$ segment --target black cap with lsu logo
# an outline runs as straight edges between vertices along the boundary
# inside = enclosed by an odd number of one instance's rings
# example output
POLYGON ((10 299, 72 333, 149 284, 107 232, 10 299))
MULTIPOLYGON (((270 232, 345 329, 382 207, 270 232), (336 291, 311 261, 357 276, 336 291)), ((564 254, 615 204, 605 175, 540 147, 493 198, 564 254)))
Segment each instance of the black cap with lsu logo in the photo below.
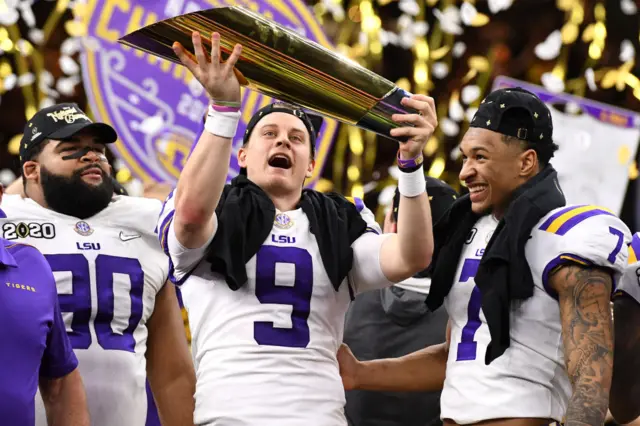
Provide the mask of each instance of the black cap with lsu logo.
MULTIPOLYGON (((426 187, 429 198, 433 223, 436 223, 451 206, 458 196, 457 192, 450 186, 441 180, 426 175, 426 187)), ((398 219, 398 212, 400 197, 398 189, 396 189, 392 206, 393 210, 392 213, 396 223, 398 219)))
POLYGON ((117 135, 115 130, 107 124, 103 123, 94 123, 88 117, 75 103, 62 103, 45 108, 37 112, 27 123, 25 127, 23 136, 20 143, 20 160, 22 164, 28 157, 29 151, 47 139, 60 140, 66 140, 81 131, 87 131, 94 135, 100 143, 114 143, 117 139, 117 135))

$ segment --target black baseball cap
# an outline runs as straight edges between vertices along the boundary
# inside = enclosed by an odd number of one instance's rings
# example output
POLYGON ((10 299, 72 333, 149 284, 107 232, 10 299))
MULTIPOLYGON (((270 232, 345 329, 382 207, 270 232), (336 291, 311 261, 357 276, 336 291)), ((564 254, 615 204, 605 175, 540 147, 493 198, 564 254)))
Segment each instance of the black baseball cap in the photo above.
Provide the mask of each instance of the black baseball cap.
POLYGON ((496 90, 489 94, 482 102, 470 123, 470 127, 484 128, 502 134, 524 140, 537 147, 553 146, 553 127, 551 114, 549 109, 542 100, 533 93, 521 88, 505 88, 496 90), (520 110, 514 115, 515 109, 520 110))
POLYGON ((101 143, 114 143, 117 139, 117 133, 110 125, 103 123, 94 123, 89 118, 75 103, 61 103, 40 110, 29 120, 25 126, 23 136, 20 143, 20 160, 22 164, 28 156, 29 151, 47 139, 62 140, 70 138, 77 133, 81 131, 89 131, 98 138, 101 143))
MULTIPOLYGON (((457 192, 450 186, 441 180, 426 175, 426 187, 429 198, 433 223, 436 223, 451 206, 458 196, 457 192)), ((392 213, 396 223, 398 220, 398 211, 400 196, 398 189, 396 189, 392 206, 392 213)))

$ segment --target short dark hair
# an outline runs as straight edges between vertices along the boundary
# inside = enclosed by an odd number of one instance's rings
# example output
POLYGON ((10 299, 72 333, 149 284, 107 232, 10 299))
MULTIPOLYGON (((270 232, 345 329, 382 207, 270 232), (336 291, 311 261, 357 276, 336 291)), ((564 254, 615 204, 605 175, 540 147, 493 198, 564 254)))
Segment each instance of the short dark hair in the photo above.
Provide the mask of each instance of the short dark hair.
MULTIPOLYGON (((501 134, 501 139, 504 143, 509 144, 518 143, 522 146, 523 150, 533 149, 536 153, 541 167, 544 167, 548 165, 550 160, 554 155, 555 151, 559 148, 557 144, 553 143, 538 144, 509 135, 501 134)), ((520 123, 519 127, 530 129, 534 127, 534 124, 528 111, 522 108, 513 108, 504 112, 502 119, 506 119, 510 121, 520 123)))
MULTIPOLYGON (((34 146, 23 154, 23 158, 21 158, 21 162, 23 163, 27 161, 31 161, 40 155, 46 146, 51 140, 47 139, 42 142, 34 146)), ((23 169, 21 167, 21 174, 24 175, 23 169)))

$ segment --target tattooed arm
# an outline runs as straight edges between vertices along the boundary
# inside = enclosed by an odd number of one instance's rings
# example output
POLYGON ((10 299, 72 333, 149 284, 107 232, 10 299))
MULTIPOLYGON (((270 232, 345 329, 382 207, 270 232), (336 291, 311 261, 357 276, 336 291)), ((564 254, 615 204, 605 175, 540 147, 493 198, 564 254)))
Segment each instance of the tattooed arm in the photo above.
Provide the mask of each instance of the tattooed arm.
POLYGON ((566 414, 565 426, 602 426, 607 413, 612 375, 613 353, 613 335, 610 303, 612 280, 610 273, 603 269, 568 264, 560 268, 550 276, 550 285, 558 293, 566 367, 573 387, 573 393, 566 414))
POLYGON ((640 304, 624 293, 614 299, 615 352, 614 361, 614 372, 610 400, 610 410, 618 423, 629 423, 640 416, 640 304))

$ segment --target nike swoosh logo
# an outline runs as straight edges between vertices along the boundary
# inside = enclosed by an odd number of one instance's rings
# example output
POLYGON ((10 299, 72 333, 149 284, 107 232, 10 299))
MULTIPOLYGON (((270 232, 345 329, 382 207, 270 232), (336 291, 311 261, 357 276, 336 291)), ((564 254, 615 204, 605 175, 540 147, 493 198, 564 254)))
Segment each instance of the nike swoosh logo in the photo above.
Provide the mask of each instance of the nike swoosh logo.
POLYGON ((119 235, 119 238, 124 242, 139 238, 141 238, 141 235, 139 234, 125 234, 121 231, 119 235))

